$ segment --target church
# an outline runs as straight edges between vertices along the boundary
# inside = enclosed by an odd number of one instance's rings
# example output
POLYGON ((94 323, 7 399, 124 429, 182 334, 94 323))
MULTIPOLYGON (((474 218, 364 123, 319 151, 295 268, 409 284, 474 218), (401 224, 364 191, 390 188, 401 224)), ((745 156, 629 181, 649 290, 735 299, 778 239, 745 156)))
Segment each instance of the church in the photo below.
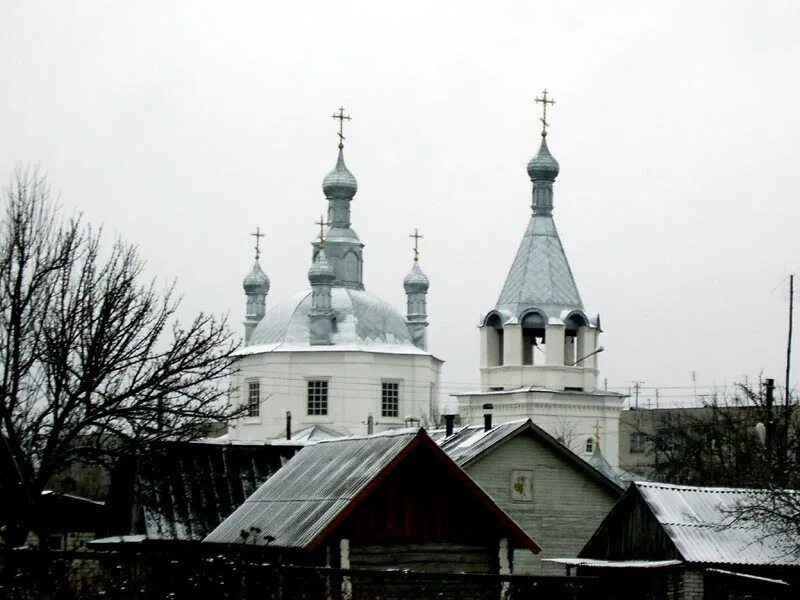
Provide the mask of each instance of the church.
POLYGON ((547 145, 547 106, 554 103, 545 89, 537 102, 543 104, 542 130, 539 150, 526 167, 532 186, 531 217, 495 306, 480 319, 480 390, 456 394, 462 422, 474 424, 484 421, 484 415, 491 412, 496 423, 528 418, 587 460, 594 454, 596 444, 611 465, 618 466, 618 440, 619 422, 624 396, 598 389, 598 354, 604 350, 599 343, 601 328, 599 315, 586 312, 553 218, 555 181, 561 169, 547 145))
POLYGON ((238 351, 232 380, 234 404, 246 406, 246 414, 228 431, 230 440, 263 441, 317 426, 333 435, 365 434, 404 426, 410 420, 419 423, 438 402, 442 361, 427 351, 427 297, 429 281, 419 264, 416 246, 413 267, 403 282, 407 298, 406 315, 366 290, 363 278, 363 245, 351 224, 351 204, 358 189, 357 181, 344 162, 342 124, 349 119, 342 109, 333 117, 339 120, 339 151, 334 169, 323 178, 322 190, 328 204, 327 220, 320 218, 320 236, 312 242, 312 256, 308 274, 309 287, 267 308, 270 282, 259 263, 258 243, 255 263, 243 283, 246 299, 245 346, 238 351))
MULTIPOLYGON (((323 426, 340 434, 362 434, 419 422, 437 411, 442 361, 428 352, 426 338, 428 277, 421 271, 416 250, 412 269, 403 282, 407 297, 406 315, 366 291, 363 279, 363 245, 351 225, 351 206, 358 184, 344 162, 342 125, 347 118, 341 108, 334 118, 339 119, 339 152, 335 167, 323 180, 322 189, 328 204, 327 222, 320 218, 320 236, 312 242, 312 261, 307 275, 310 287, 266 309, 270 284, 257 259, 244 282, 247 305, 244 348, 238 352, 234 402, 247 405, 247 413, 230 432, 230 439, 261 440, 287 435, 287 430, 323 426)), ((462 424, 481 424, 489 412, 496 423, 529 418, 587 461, 599 450, 611 466, 618 466, 619 418, 624 396, 598 388, 601 322, 599 315, 586 312, 553 218, 554 184, 560 169, 547 144, 547 107, 555 102, 544 93, 537 100, 543 107, 540 149, 526 167, 532 186, 531 216, 495 306, 479 320, 480 389, 455 395, 462 424)), ((468 332, 449 332, 467 338, 468 332)))

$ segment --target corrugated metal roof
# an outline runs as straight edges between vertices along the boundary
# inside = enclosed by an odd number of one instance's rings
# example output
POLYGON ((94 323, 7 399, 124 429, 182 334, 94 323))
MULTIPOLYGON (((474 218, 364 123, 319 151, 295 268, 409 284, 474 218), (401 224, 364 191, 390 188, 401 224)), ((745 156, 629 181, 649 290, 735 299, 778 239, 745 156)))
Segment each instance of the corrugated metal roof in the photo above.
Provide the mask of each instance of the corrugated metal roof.
POLYGON ((506 422, 495 425, 487 432, 482 426, 466 426, 455 430, 452 435, 446 437, 444 429, 432 430, 429 435, 459 466, 466 467, 484 453, 527 430, 539 440, 562 458, 598 478, 620 493, 624 488, 619 478, 607 462, 609 473, 601 469, 580 457, 530 420, 530 419, 506 422))
POLYGON ((785 537, 769 530, 765 524, 733 520, 736 507, 751 500, 758 491, 738 488, 718 488, 683 486, 635 481, 635 486, 686 562, 763 565, 800 565, 800 557, 788 553, 785 537))
POLYGON ((429 431, 430 437, 460 466, 465 465, 499 442, 525 428, 529 420, 518 420, 495 425, 486 432, 482 426, 467 426, 454 430, 453 435, 445 436, 446 431, 442 429, 429 431))
POLYGON ((306 447, 253 494, 227 519, 205 538, 204 542, 239 543, 243 541, 241 532, 257 526, 261 531, 254 543, 266 546, 265 535, 274 538, 270 543, 275 546, 287 548, 304 548, 332 522, 341 511, 407 446, 416 438, 418 431, 402 430, 367 437, 325 441, 306 447))

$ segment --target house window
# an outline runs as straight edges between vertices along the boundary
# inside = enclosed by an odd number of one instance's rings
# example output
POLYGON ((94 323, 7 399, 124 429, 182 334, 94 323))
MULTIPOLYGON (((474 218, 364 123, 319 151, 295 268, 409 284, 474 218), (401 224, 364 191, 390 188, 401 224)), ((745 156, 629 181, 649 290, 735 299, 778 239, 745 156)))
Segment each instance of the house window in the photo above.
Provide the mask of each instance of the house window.
POLYGON ((386 382, 382 382, 381 407, 381 417, 393 417, 395 418, 399 416, 399 382, 386 382))
POLYGON ((630 453, 641 453, 645 452, 645 448, 646 438, 645 434, 638 432, 632 432, 630 439, 630 453))
POLYGON ((590 437, 586 440, 585 448, 585 452, 588 453, 593 453, 594 451, 594 438, 590 437))
POLYGON ((328 414, 328 380, 312 380, 307 382, 307 414, 310 416, 324 416, 328 414))
POLYGON ((248 381, 247 410, 247 417, 258 417, 260 413, 260 401, 261 397, 260 392, 260 383, 257 379, 248 381))

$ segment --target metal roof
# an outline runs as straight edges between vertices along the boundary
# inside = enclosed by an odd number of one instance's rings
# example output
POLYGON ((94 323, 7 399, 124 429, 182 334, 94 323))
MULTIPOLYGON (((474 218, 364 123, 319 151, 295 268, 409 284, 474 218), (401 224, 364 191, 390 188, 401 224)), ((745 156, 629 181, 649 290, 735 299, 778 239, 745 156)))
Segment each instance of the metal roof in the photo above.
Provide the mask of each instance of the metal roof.
MULTIPOLYGON (((391 471, 413 447, 425 445, 432 450, 432 456, 451 464, 449 458, 440 450, 423 429, 402 429, 368 436, 326 440, 305 447, 205 538, 203 542, 224 543, 243 543, 242 533, 259 529, 256 539, 247 539, 248 543, 284 548, 312 548, 344 517, 345 511, 354 507, 374 485, 375 480, 391 471)), ((498 518, 501 525, 519 545, 538 552, 539 546, 460 469, 453 464, 453 471, 498 518)))
POLYGON ((673 559, 667 560, 614 560, 581 558, 554 558, 550 559, 541 559, 545 562, 561 564, 572 566, 577 566, 607 568, 632 568, 636 569, 672 567, 682 565, 682 561, 673 559))
POLYGON ((758 490, 684 486, 636 481, 634 485, 685 561, 695 563, 769 565, 800 565, 800 557, 788 553, 785 537, 773 533, 765 524, 734 520, 734 512, 738 506, 753 499, 758 490))
POLYGON ((564 310, 583 310, 583 304, 553 219, 551 215, 535 215, 531 219, 508 274, 497 303, 497 309, 507 311, 517 318, 527 309, 534 308, 543 311, 548 318, 559 318, 564 310))
POLYGON ((417 430, 404 430, 367 437, 325 441, 306 447, 254 493, 220 525, 205 538, 204 542, 231 543, 242 543, 241 531, 257 526, 263 533, 255 543, 266 545, 265 535, 274 537, 271 546, 304 548, 404 449, 417 437, 417 430))
POLYGON ((451 436, 446 436, 443 429, 430 431, 430 436, 458 465, 464 468, 487 452, 491 451, 516 436, 526 432, 533 436, 569 463, 611 488, 618 494, 622 492, 624 488, 618 476, 611 470, 610 474, 587 462, 530 420, 526 419, 497 424, 487 431, 481 426, 468 426, 456 429, 451 436))
POLYGON ((336 328, 331 338, 332 344, 328 346, 310 346, 309 313, 311 309, 311 291, 307 290, 294 295, 275 305, 269 310, 253 332, 248 346, 237 353, 242 354, 277 351, 328 350, 354 350, 426 355, 428 353, 414 346, 404 317, 391 305, 370 293, 363 290, 334 286, 331 290, 331 307, 336 320, 336 328))

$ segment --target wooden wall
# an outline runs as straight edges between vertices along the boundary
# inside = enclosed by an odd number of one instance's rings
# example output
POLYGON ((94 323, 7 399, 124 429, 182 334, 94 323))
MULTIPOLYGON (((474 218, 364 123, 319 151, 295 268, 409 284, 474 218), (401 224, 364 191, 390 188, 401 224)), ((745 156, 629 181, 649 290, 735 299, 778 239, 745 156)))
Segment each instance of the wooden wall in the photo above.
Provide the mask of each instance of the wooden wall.
POLYGON ((513 571, 517 574, 547 574, 564 575, 564 567, 540 562, 542 558, 575 557, 592 535, 620 496, 588 476, 530 435, 523 434, 514 438, 469 466, 467 472, 544 550, 536 556, 526 550, 514 551, 513 571), (511 500, 512 471, 530 471, 532 475, 532 501, 511 500))

